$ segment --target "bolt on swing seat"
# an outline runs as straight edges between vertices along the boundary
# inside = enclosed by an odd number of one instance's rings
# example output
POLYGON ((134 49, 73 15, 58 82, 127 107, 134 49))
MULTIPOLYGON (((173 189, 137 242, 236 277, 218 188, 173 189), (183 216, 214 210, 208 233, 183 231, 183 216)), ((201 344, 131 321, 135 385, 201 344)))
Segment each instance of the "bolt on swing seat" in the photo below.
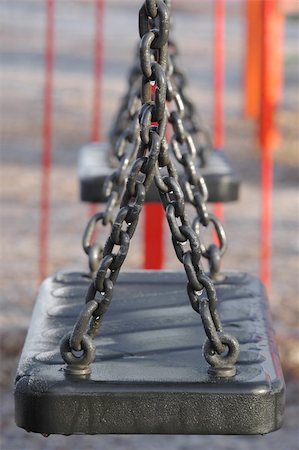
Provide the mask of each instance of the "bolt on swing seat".
POLYGON ((204 331, 197 314, 189 306, 185 286, 185 274, 180 272, 141 271, 121 274, 103 327, 96 357, 89 378, 66 375, 59 350, 59 343, 66 330, 70 329, 82 306, 82 298, 90 280, 88 275, 81 273, 61 273, 45 281, 41 287, 32 320, 17 372, 15 388, 16 424, 26 430, 46 434, 71 434, 75 433, 94 434, 116 433, 125 434, 264 434, 280 428, 284 409, 284 383, 273 335, 265 292, 259 280, 245 273, 224 273, 224 280, 216 283, 220 314, 226 329, 234 334, 240 342, 240 351, 236 366, 236 375, 232 378, 216 378, 207 372, 208 365, 202 356, 201 345, 204 339, 204 331))
MULTIPOLYGON (((104 203, 106 199, 103 188, 106 178, 113 173, 113 169, 107 160, 107 156, 109 153, 109 144, 105 142, 100 143, 91 143, 84 146, 80 149, 78 160, 78 170, 80 194, 81 201, 95 203, 104 203)), ((201 172, 206 182, 209 195, 208 202, 229 202, 238 200, 239 196, 240 181, 230 164, 224 152, 215 150, 211 150, 206 157, 206 164, 201 168, 201 172)), ((157 189, 153 183, 147 193, 146 202, 160 202, 159 194, 157 189)))
MULTIPOLYGON (((226 249, 225 232, 219 220, 206 210, 207 191, 204 179, 195 169, 192 137, 183 126, 184 110, 179 108, 168 115, 166 100, 179 96, 178 107, 183 100, 171 79, 170 63, 167 57, 170 20, 168 0, 145 0, 139 14, 139 25, 141 40, 140 60, 143 73, 142 84, 142 108, 134 114, 138 120, 140 133, 136 139, 137 152, 126 177, 119 169, 125 190, 122 194, 117 183, 111 184, 105 212, 96 213, 88 223, 83 236, 83 248, 88 255, 92 276, 82 273, 61 273, 43 283, 35 306, 32 320, 17 371, 15 386, 15 415, 17 425, 27 430, 44 434, 162 433, 167 434, 265 434, 280 427, 284 408, 284 381, 274 340, 264 288, 256 278, 244 273, 219 274, 221 257, 226 249), (130 241, 134 234, 145 197, 154 178, 170 228, 176 255, 184 266, 185 273, 145 271, 119 274, 121 267, 128 253, 130 241), (111 224, 111 230, 103 250, 92 238, 96 223, 111 224), (201 239, 201 226, 214 226, 220 245, 206 246, 201 239), (170 148, 185 168, 184 189, 180 185, 174 164, 169 155, 170 148), (175 131, 169 147, 165 140, 165 129, 169 117, 175 131), (192 225, 185 207, 185 195, 197 212, 192 225), (208 259, 210 272, 204 273, 201 257, 208 259), (155 92, 151 93, 151 81, 157 85, 155 92)), ((120 168, 126 165, 126 153, 120 168)))

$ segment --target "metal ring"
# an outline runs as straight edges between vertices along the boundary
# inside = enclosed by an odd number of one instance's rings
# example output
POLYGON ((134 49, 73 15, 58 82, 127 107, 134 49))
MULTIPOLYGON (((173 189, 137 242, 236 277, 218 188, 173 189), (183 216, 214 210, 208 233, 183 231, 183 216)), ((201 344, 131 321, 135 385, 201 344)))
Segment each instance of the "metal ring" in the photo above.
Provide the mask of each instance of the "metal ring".
POLYGON ((209 265, 210 271, 210 275, 213 280, 217 279, 217 275, 219 274, 221 265, 221 254, 219 249, 216 244, 211 244, 207 249, 209 265))
POLYGON ((112 224, 112 218, 114 209, 118 203, 121 195, 121 192, 119 192, 113 191, 108 199, 106 203, 106 209, 104 215, 105 215, 103 219, 103 224, 105 227, 108 223, 112 224))
POLYGON ((155 170, 161 146, 161 139, 159 135, 156 131, 152 131, 150 135, 150 145, 149 152, 146 163, 142 169, 143 173, 144 171, 145 176, 144 183, 143 181, 145 191, 147 192, 152 182, 155 175, 155 170))
POLYGON ((149 103, 145 103, 142 107, 140 111, 140 137, 145 146, 149 146, 148 145, 150 141, 150 133, 153 113, 155 106, 153 102, 149 103))
POLYGON ((112 298, 114 285, 110 278, 105 278, 103 284, 103 288, 104 290, 102 295, 103 297, 98 306, 93 313, 93 316, 90 322, 90 326, 89 329, 88 334, 91 335, 90 331, 93 327, 92 328, 93 321, 96 317, 101 319, 106 312, 111 302, 112 298))
POLYGON ((219 249, 221 257, 226 252, 227 248, 227 240, 225 232, 222 224, 218 218, 214 215, 211 213, 209 213, 209 218, 212 223, 213 223, 217 236, 219 240, 220 245, 219 249))
POLYGON ((203 201, 203 202, 207 202, 208 200, 209 195, 206 183, 204 178, 202 177, 204 176, 199 175, 197 181, 197 187, 202 197, 203 201))
MULTIPOLYGON (((190 298, 190 294, 189 297, 190 299, 192 304, 198 304, 195 299, 198 296, 194 292, 199 292, 203 290, 204 286, 202 285, 198 279, 198 275, 196 272, 196 270, 192 261, 192 253, 190 250, 183 254, 182 258, 186 274, 189 281, 190 286, 192 289, 192 293, 195 297, 190 298)), ((197 269, 199 271, 202 269, 198 266, 197 269)))
MULTIPOLYGON (((173 93, 173 98, 176 108, 179 113, 180 116, 183 117, 184 117, 185 111, 185 106, 182 98, 179 92, 177 91, 172 91, 173 93)), ((171 86, 170 88, 170 93, 171 91, 171 86)), ((169 89, 169 86, 168 87, 169 89)))
POLYGON ((73 329, 70 336, 69 343, 72 350, 79 351, 83 350, 81 345, 83 337, 87 328, 89 322, 94 312, 98 307, 98 302, 94 299, 86 303, 81 311, 73 329))
POLYGON ((168 204, 173 204, 175 211, 175 215, 176 217, 180 217, 184 216, 185 208, 185 201, 183 192, 180 185, 179 184, 175 178, 168 176, 167 176, 163 178, 164 183, 166 184, 168 188, 168 193, 167 191, 166 195, 168 199, 168 204), (169 196, 171 192, 175 200, 172 201, 169 196))
POLYGON ((129 212, 129 206, 123 206, 119 211, 112 226, 110 237, 113 243, 113 244, 120 245, 120 236, 121 230, 123 223, 126 219, 127 216, 129 212))
MULTIPOLYGON (((210 341, 206 340, 203 347, 203 354, 207 362, 215 369, 224 370, 223 374, 226 373, 225 370, 231 370, 234 366, 237 360, 239 353, 240 349, 238 341, 232 336, 227 334, 219 333, 219 337, 222 343, 228 348, 228 352, 224 355, 220 355, 216 353, 210 341)), ((218 374, 221 375, 221 372, 218 374)))
POLYGON ((187 146, 188 154, 192 157, 190 158, 195 158, 196 156, 197 151, 192 135, 188 132, 186 130, 185 136, 186 148, 187 146))
POLYGON ((220 338, 220 334, 222 331, 220 327, 219 327, 217 323, 215 324, 214 318, 211 313, 209 303, 207 299, 203 297, 199 304, 199 312, 201 316, 203 325, 204 327, 205 333, 211 345, 213 352, 217 352, 217 354, 222 354, 225 348, 220 338))
POLYGON ((180 226, 177 222, 175 214, 175 210, 173 204, 168 204, 166 208, 166 217, 173 237, 179 242, 186 242, 187 238, 184 236, 180 230, 180 226))
POLYGON ((89 267, 92 274, 96 272, 98 270, 100 262, 103 256, 103 249, 102 245, 96 242, 90 246, 88 255, 89 263, 89 267))
POLYGON ((82 349, 82 354, 78 356, 73 354, 73 350, 70 345, 70 339, 72 332, 68 332, 62 339, 60 345, 60 349, 61 355, 64 361, 69 365, 74 365, 87 366, 95 359, 96 351, 95 346, 91 337, 85 334, 83 335, 81 343, 82 349))
POLYGON ((212 317, 213 322, 217 331, 220 332, 222 331, 222 326, 217 310, 217 303, 218 301, 215 287, 212 281, 205 273, 203 273, 198 275, 198 280, 204 287, 207 293, 209 310, 212 317))
MULTIPOLYGON (((220 256, 223 256, 227 249, 227 238, 222 224, 218 218, 213 214, 209 212, 208 216, 208 220, 210 224, 211 222, 213 225, 219 241, 219 250, 220 256)), ((202 243, 202 253, 205 258, 209 259, 209 252, 207 247, 202 243)))
POLYGON ((140 47, 140 64, 142 72, 146 79, 150 79, 152 75, 151 58, 151 46, 156 36, 154 32, 153 31, 149 31, 143 35, 141 40, 140 47))
POLYGON ((103 285, 108 270, 113 262, 114 257, 111 253, 112 249, 114 245, 112 241, 109 237, 106 243, 104 251, 109 252, 103 258, 101 262, 101 264, 95 276, 93 281, 94 287, 98 292, 103 292, 104 288, 104 283, 103 285), (107 248, 109 244, 110 248, 107 248))
POLYGON ((168 193, 168 186, 165 184, 164 179, 159 168, 158 164, 156 164, 155 169, 154 180, 155 178, 155 184, 159 192, 165 196, 166 193, 168 193))
MULTIPOLYGON (((157 10, 158 14, 157 14, 159 22, 158 26, 159 26, 157 35, 152 43, 151 48, 155 49, 159 49, 168 42, 170 25, 170 18, 169 9, 162 0, 157 0, 157 10)), ((139 33, 141 37, 150 30, 150 21, 145 3, 141 8, 139 12, 139 33)))
POLYGON ((166 80, 165 73, 161 67, 157 62, 152 62, 151 67, 152 71, 151 80, 155 82, 157 87, 154 94, 155 106, 153 117, 153 121, 160 122, 164 117, 165 108, 166 94, 166 80))
POLYGON ((208 226, 210 221, 209 216, 209 214, 206 203, 203 200, 201 195, 199 191, 195 191, 193 195, 193 204, 196 209, 198 216, 194 219, 193 224, 193 228, 195 232, 199 235, 200 235, 200 225, 206 227, 208 226))
POLYGON ((82 245, 85 253, 88 255, 91 247, 91 241, 97 222, 104 219, 105 218, 105 214, 103 212, 99 212, 92 216, 87 225, 84 232, 82 239, 82 245))
POLYGON ((191 261, 193 266, 195 266, 199 265, 201 254, 200 243, 197 235, 191 227, 190 227, 189 223, 184 223, 180 226, 180 230, 183 235, 188 239, 190 245, 191 251, 191 261))
POLYGON ((125 231, 121 230, 120 235, 120 246, 119 250, 117 254, 113 254, 114 256, 113 261, 109 268, 110 268, 111 271, 119 270, 122 265, 127 255, 129 248, 130 242, 130 238, 129 234, 125 231))
POLYGON ((145 2, 145 6, 148 14, 151 18, 155 18, 157 16, 158 12, 157 4, 156 0, 146 0, 145 2))

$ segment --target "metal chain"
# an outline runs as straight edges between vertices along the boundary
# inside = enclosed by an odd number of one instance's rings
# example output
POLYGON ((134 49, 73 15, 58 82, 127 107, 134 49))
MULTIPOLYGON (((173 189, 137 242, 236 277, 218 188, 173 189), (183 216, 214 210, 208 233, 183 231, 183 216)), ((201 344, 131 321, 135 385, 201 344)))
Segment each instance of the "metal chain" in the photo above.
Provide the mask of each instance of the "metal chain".
MULTIPOLYGON (((179 183, 183 191, 185 200, 195 208, 196 214, 193 224, 193 228, 199 238, 201 254, 209 261, 210 270, 210 274, 213 279, 219 278, 220 266, 221 259, 227 248, 227 241, 225 232, 223 226, 217 217, 208 212, 206 203, 208 198, 208 190, 204 179, 200 173, 200 169, 196 163, 196 159, 198 155, 192 134, 185 127, 185 120, 186 110, 184 100, 181 95, 176 84, 176 79, 171 78, 172 72, 172 68, 170 63, 167 72, 167 100, 173 104, 173 109, 169 116, 169 120, 173 129, 173 134, 170 141, 170 149, 174 155, 177 162, 183 166, 184 175, 179 177, 179 183), (210 244, 207 248, 200 239, 201 225, 207 227, 212 224, 213 225, 219 242, 219 247, 215 244, 210 244)), ((158 182, 161 184, 161 177, 158 182)))
MULTIPOLYGON (((95 348, 92 339, 98 331, 104 315, 112 299, 113 289, 121 267, 128 253, 130 241, 136 228, 140 212, 145 199, 145 195, 154 178, 156 164, 164 138, 167 120, 166 99, 166 79, 165 74, 168 37, 169 33, 169 11, 162 0, 156 0, 157 12, 156 16, 159 20, 159 28, 151 28, 153 17, 148 15, 146 2, 139 11, 139 26, 141 41, 140 59, 146 68, 143 75, 141 92, 142 100, 142 107, 138 115, 140 134, 136 159, 131 167, 118 213, 111 227, 111 232, 103 250, 103 257, 94 279, 90 285, 85 300, 86 304, 79 316, 72 332, 65 335, 60 346, 62 358, 68 364, 67 371, 72 374, 86 374, 90 372, 89 366, 95 356, 95 348), (156 93, 152 102, 151 85, 153 81, 157 87, 156 93), (154 48, 154 62, 150 50, 154 48), (151 123, 157 121, 157 126, 151 123), (82 352, 79 356, 75 352, 82 352)), ((84 235, 84 244, 86 251, 90 251, 89 239, 97 220, 101 220, 105 213, 91 219, 84 235)))
MULTIPOLYGON (((182 66, 178 62, 178 56, 179 54, 178 47, 173 38, 169 38, 169 66, 171 67, 172 77, 175 81, 177 88, 185 107, 185 114, 184 118, 185 126, 192 136, 197 150, 197 156, 199 160, 199 166, 205 166, 207 162, 207 158, 213 147, 210 131, 203 123, 197 111, 195 104, 186 92, 187 84, 187 78, 182 66)), ((140 100, 140 77, 142 77, 142 73, 139 62, 135 61, 129 73, 127 86, 127 93, 124 97, 121 103, 110 131, 110 137, 111 149, 109 161, 112 166, 117 164, 115 157, 115 144, 121 134, 126 128, 130 122, 131 118, 131 109, 132 105, 136 105, 140 100)), ((169 9, 172 2, 164 0, 169 9)), ((151 10, 155 8, 154 4, 147 7, 151 10)), ((170 31, 173 29, 171 25, 170 31)))
POLYGON ((139 11, 140 53, 140 62, 142 73, 141 97, 142 105, 139 114, 139 125, 140 137, 136 158, 131 167, 118 213, 114 221, 103 251, 103 256, 93 282, 90 285, 85 299, 86 303, 72 331, 65 336, 61 343, 61 354, 68 366, 67 370, 73 374, 85 374, 90 372, 89 366, 95 356, 95 349, 92 339, 98 332, 104 315, 110 304, 115 283, 122 265, 128 253, 130 241, 135 231, 148 188, 154 179, 160 195, 171 231, 174 248, 178 258, 183 264, 188 278, 187 291, 193 309, 200 314, 208 340, 203 347, 204 356, 211 366, 212 372, 218 376, 233 376, 235 372, 235 364, 239 351, 239 346, 236 339, 224 333, 217 311, 217 294, 212 280, 205 273, 201 265, 201 257, 210 252, 219 256, 225 246, 224 244, 217 250, 205 247, 199 238, 198 230, 199 224, 212 223, 222 237, 222 228, 215 218, 206 212, 205 202, 207 197, 206 187, 201 177, 196 175, 194 164, 195 147, 191 135, 183 126, 184 111, 182 99, 171 80, 168 52, 168 39, 170 24, 170 16, 168 6, 161 0, 146 0, 139 11), (185 209, 185 197, 179 183, 176 168, 170 157, 164 132, 169 118, 174 131, 170 146, 178 162, 182 163, 185 169, 184 189, 188 194, 189 201, 196 207, 197 215, 193 228, 185 209), (166 100, 178 106, 169 114, 166 104, 166 100), (78 357, 76 352, 82 352, 78 357))
MULTIPOLYGON (((167 147, 163 148, 159 158, 159 163, 156 167, 155 181, 164 207, 171 232, 173 245, 178 259, 183 263, 188 279, 187 290, 191 304, 194 310, 201 315, 205 331, 211 346, 204 345, 204 356, 213 366, 218 376, 230 376, 235 373, 233 366, 238 355, 239 349, 238 342, 232 337, 223 333, 222 326, 216 308, 217 300, 216 291, 212 281, 205 273, 200 263, 201 256, 209 257, 212 274, 219 270, 220 257, 226 249, 226 240, 223 227, 216 217, 208 213, 206 207, 207 191, 204 179, 196 173, 193 159, 195 154, 195 148, 190 134, 184 128, 182 118, 184 109, 180 106, 178 111, 171 111, 169 118, 174 130, 170 146, 177 159, 185 168, 186 177, 184 183, 179 183, 176 169, 167 151, 167 147), (213 244, 207 249, 199 239, 198 224, 206 226, 213 222, 221 244, 219 249, 213 244), (188 216, 185 211, 185 197, 180 185, 186 185, 185 189, 188 193, 188 200, 197 209, 197 216, 192 227, 188 216), (225 345, 229 345, 229 352, 225 358, 218 356, 224 352, 225 345), (206 290, 207 298, 202 298, 203 290, 206 290), (210 359, 211 353, 217 353, 217 357, 210 359), (163 168, 166 168, 167 175, 163 174, 163 168), (186 243, 190 248, 186 250, 186 243)), ((171 94, 167 93, 167 98, 171 100, 176 99, 174 103, 178 106, 182 104, 174 88, 168 76, 167 80, 171 94)))
POLYGON ((137 83, 136 72, 134 68, 131 75, 133 89, 126 97, 118 114, 118 118, 120 126, 114 131, 113 138, 111 136, 111 144, 113 151, 110 155, 109 164, 117 168, 106 179, 103 188, 106 201, 106 207, 104 212, 96 213, 89 221, 84 231, 82 244, 84 252, 88 255, 91 274, 94 276, 103 257, 103 248, 98 241, 91 243, 97 223, 101 222, 103 226, 111 225, 121 201, 128 176, 129 169, 132 162, 135 158, 140 144, 140 136, 139 113, 141 104, 140 93, 140 84, 137 83))
POLYGON ((208 156, 213 148, 211 134, 207 126, 204 124, 199 115, 196 107, 194 103, 187 93, 187 78, 181 64, 178 63, 179 52, 178 47, 175 41, 172 38, 169 43, 170 53, 170 62, 172 67, 171 70, 173 82, 176 84, 177 90, 180 95, 185 108, 185 115, 184 120, 186 128, 192 136, 197 149, 197 156, 200 161, 200 166, 206 166, 208 156))
POLYGON ((109 162, 112 167, 118 166, 117 149, 119 139, 123 132, 127 129, 134 118, 137 111, 139 112, 141 104, 140 81, 141 73, 139 60, 137 50, 136 48, 136 53, 133 64, 129 73, 127 85, 127 92, 122 100, 119 108, 113 121, 111 129, 109 134, 111 150, 109 154, 109 162))
MULTIPOLYGON (((197 214, 194 224, 194 228, 199 235, 200 231, 199 223, 207 227, 210 223, 214 225, 220 246, 220 248, 213 244, 206 248, 202 246, 203 256, 209 260, 211 277, 215 279, 219 278, 220 263, 227 246, 225 233, 222 225, 215 216, 209 214, 205 205, 208 196, 208 192, 203 177, 198 176, 199 168, 205 165, 207 155, 211 150, 212 146, 210 134, 207 128, 202 125, 196 111, 196 107, 186 92, 187 81, 184 72, 179 66, 177 60, 178 48, 173 39, 169 39, 169 55, 167 69, 168 79, 167 94, 167 101, 174 101, 178 113, 174 111, 170 118, 177 133, 173 137, 172 145, 176 159, 184 168, 186 176, 179 178, 185 196, 185 200, 190 203, 196 208, 197 214), (180 146, 186 142, 190 152, 182 157, 180 146), (204 136, 204 142, 200 143, 198 139, 198 134, 204 136), (200 189, 194 193, 195 184, 199 184, 200 189)), ((115 152, 113 144, 119 135, 125 131, 121 130, 130 123, 132 105, 137 105, 140 100, 140 86, 142 74, 141 66, 135 63, 131 69, 128 83, 129 89, 122 103, 114 125, 110 134, 112 147, 110 161, 113 161, 115 152)), ((156 8, 155 3, 145 4, 149 11, 153 14, 156 8)))

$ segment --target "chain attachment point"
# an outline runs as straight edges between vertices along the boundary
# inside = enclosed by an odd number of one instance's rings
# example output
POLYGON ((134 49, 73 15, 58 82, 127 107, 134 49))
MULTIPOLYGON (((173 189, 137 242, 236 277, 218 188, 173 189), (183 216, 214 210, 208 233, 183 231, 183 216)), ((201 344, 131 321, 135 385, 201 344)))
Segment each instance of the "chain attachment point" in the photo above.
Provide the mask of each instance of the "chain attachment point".
POLYGON ((207 339, 203 347, 203 354, 206 360, 210 365, 208 372, 212 375, 216 377, 223 378, 227 378, 232 377, 236 375, 236 369, 235 365, 239 354, 239 344, 236 338, 228 334, 220 333, 219 335, 219 339, 224 346, 225 351, 227 348, 227 353, 223 355, 216 353, 211 342, 207 339))
POLYGON ((170 53, 168 49, 170 24, 169 0, 145 0, 139 12, 139 31, 141 39, 138 62, 131 71, 129 82, 130 88, 122 103, 111 137, 113 154, 109 159, 119 165, 107 179, 104 188, 107 198, 106 210, 91 217, 83 236, 83 248, 88 255, 94 278, 85 297, 86 305, 79 316, 72 332, 67 334, 61 342, 61 355, 68 365, 66 372, 82 376, 91 372, 88 367, 95 357, 95 350, 92 340, 96 335, 112 299, 114 285, 128 252, 131 239, 135 231, 146 194, 154 178, 172 234, 172 240, 177 257, 183 263, 188 280, 187 291, 192 307, 201 317, 208 340, 203 347, 204 357, 211 366, 210 373, 216 376, 229 377, 235 374, 234 366, 240 349, 237 340, 222 332, 222 325, 217 310, 217 296, 213 280, 219 280, 220 260, 226 249, 226 237, 221 222, 207 211, 208 190, 204 179, 196 170, 197 160, 204 162, 206 152, 211 143, 206 130, 199 123, 195 113, 195 106, 185 93, 186 77, 176 63, 177 49, 174 43, 170 41, 170 53), (91 243, 97 221, 111 225, 110 234, 103 249, 98 242, 91 243), (199 226, 208 227, 211 221, 219 240, 219 247, 214 244, 207 246, 200 239, 199 226), (196 217, 192 226, 184 203, 189 203, 196 209, 196 217), (210 277, 206 275, 201 265, 201 256, 209 259, 210 277), (168 145, 165 136, 167 123, 172 124, 173 134, 168 145), (179 178, 176 167, 179 163, 183 166, 184 175, 179 178), (206 142, 202 146, 196 137, 199 132, 206 142), (170 103, 171 112, 167 109, 166 101, 170 103), (202 298, 204 290, 208 298, 202 298), (227 347, 228 353, 224 354, 227 347))
POLYGON ((91 373, 90 365, 93 361, 95 359, 96 351, 94 343, 91 337, 84 333, 81 340, 81 345, 82 349, 80 355, 76 355, 73 349, 70 344, 70 340, 73 332, 68 332, 62 339, 60 345, 60 351, 63 358, 67 365, 65 372, 70 375, 79 376, 85 376, 91 373))

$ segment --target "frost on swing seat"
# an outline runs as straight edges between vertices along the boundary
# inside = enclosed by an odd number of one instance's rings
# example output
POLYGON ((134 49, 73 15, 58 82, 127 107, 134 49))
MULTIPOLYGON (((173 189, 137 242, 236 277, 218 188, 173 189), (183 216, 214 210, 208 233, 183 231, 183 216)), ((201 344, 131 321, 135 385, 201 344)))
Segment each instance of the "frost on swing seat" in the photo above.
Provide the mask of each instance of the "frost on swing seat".
POLYGON ((231 378, 217 378, 208 373, 208 365, 203 356, 201 348, 205 335, 200 317, 190 307, 186 290, 186 275, 179 272, 142 271, 121 274, 115 288, 115 294, 102 326, 101 336, 96 339, 97 351, 90 375, 84 378, 67 374, 59 350, 59 342, 67 330, 71 329, 82 306, 82 299, 90 282, 89 276, 82 273, 62 273, 45 281, 40 290, 31 324, 18 368, 15 385, 15 413, 17 425, 29 431, 47 434, 104 434, 109 433, 132 434, 265 434, 280 427, 284 408, 284 383, 270 322, 267 302, 263 287, 257 279, 247 274, 234 272, 226 274, 223 281, 216 283, 220 315, 226 329, 237 337, 240 344, 240 352, 236 366, 237 374, 231 378))
MULTIPOLYGON (((109 144, 104 142, 102 143, 89 143, 80 149, 78 161, 78 169, 80 196, 81 201, 96 203, 102 203, 106 202, 103 190, 104 183, 107 176, 111 175, 114 169, 110 167, 107 161, 107 156, 109 153, 109 144)), ((206 165, 200 168, 201 173, 207 185, 209 195, 208 202, 227 202, 239 200, 239 187, 240 183, 237 176, 223 152, 214 150, 208 153, 206 165)), ((153 183, 147 194, 146 199, 147 202, 160 202, 159 193, 153 183)))

